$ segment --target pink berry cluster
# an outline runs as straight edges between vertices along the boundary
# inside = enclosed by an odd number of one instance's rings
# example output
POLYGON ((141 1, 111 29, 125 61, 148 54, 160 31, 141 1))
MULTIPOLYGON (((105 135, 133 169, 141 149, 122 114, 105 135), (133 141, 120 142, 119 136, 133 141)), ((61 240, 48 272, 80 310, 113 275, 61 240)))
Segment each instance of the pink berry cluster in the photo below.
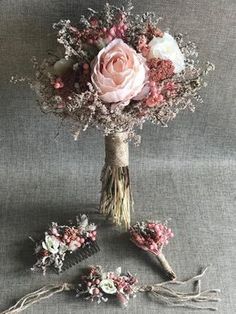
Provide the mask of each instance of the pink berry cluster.
POLYGON ((105 45, 112 41, 115 38, 123 38, 128 27, 126 20, 126 16, 125 12, 119 12, 114 19, 113 23, 107 27, 103 25, 103 21, 98 17, 94 16, 88 19, 87 27, 80 29, 74 26, 69 27, 69 32, 74 36, 81 42, 84 44, 93 45, 100 47, 101 45, 105 45))
POLYGON ((152 221, 147 221, 145 222, 138 222, 131 227, 129 233, 130 231, 131 240, 139 247, 154 254, 154 255, 158 255, 161 251, 163 247, 169 243, 169 239, 173 237, 174 235, 171 229, 167 227, 167 225, 158 222, 152 221))
POLYGON ((125 274, 121 274, 121 270, 120 268, 113 272, 104 272, 100 266, 92 266, 89 270, 87 275, 81 277, 81 281, 78 286, 77 293, 78 297, 82 296, 93 301, 97 301, 99 303, 102 301, 107 302, 110 295, 114 295, 123 306, 127 305, 130 297, 135 295, 135 286, 138 282, 137 278, 133 276, 129 273, 125 274))
MULTIPOLYGON (((155 58, 153 58, 147 62, 147 64, 149 68, 149 94, 146 100, 146 104, 149 108, 150 107, 162 106, 166 96, 170 97, 172 95, 171 94, 167 92, 170 91, 170 83, 171 85, 171 91, 175 90, 177 86, 176 86, 174 82, 170 81, 164 84, 161 82, 171 78, 174 74, 174 67, 171 61, 169 60, 162 60, 155 58)), ((175 95, 173 94, 172 94, 173 97, 175 95)))
MULTIPOLYGON (((155 107, 161 107, 164 103, 165 99, 171 96, 176 96, 172 91, 176 90, 177 86, 171 81, 165 81, 171 79, 174 75, 174 67, 173 63, 169 60, 162 60, 157 58, 153 58, 147 61, 148 73, 148 84, 149 92, 145 100, 145 105, 150 108, 155 107), (172 84, 171 93, 169 88, 168 83, 172 84), (162 82, 166 82, 163 85, 162 82)), ((148 44, 150 37, 154 36, 159 37, 163 37, 163 33, 157 28, 153 28, 149 24, 146 30, 146 33, 139 36, 136 49, 146 58, 150 52, 150 48, 148 44)))
POLYGON ((80 227, 79 228, 74 226, 70 227, 71 226, 63 227, 55 227, 55 226, 49 230, 49 234, 53 235, 60 241, 64 244, 68 246, 68 250, 72 251, 76 249, 81 247, 87 243, 92 241, 96 241, 96 239, 97 231, 95 230, 89 232, 80 227))

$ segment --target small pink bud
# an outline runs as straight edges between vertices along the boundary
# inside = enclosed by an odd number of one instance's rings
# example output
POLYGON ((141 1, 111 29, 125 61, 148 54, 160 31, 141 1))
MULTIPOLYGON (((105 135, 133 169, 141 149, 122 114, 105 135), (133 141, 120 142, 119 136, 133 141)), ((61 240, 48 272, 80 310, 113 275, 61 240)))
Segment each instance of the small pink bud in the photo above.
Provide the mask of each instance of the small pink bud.
POLYGON ((80 242, 76 242, 78 243, 76 244, 79 249, 81 247, 81 243, 80 242))
POLYGON ((92 232, 93 236, 96 236, 97 232, 95 230, 92 232))
POLYGON ((156 85, 155 87, 154 85, 151 89, 152 94, 155 95, 156 95, 157 91, 156 85))
POLYGON ((54 87, 55 89, 59 89, 63 87, 59 82, 55 82, 57 83, 54 83, 54 87))
POLYGON ((154 228, 157 233, 159 230, 159 225, 155 225, 155 226, 154 228))
POLYGON ((91 19, 90 23, 92 27, 97 27, 98 25, 98 20, 94 18, 92 19, 91 19))
POLYGON ((79 242, 83 244, 85 241, 84 237, 83 239, 82 237, 80 240, 81 241, 79 242))
POLYGON ((95 282, 97 285, 100 284, 100 280, 98 279, 97 278, 95 282))
POLYGON ((88 282, 87 285, 89 287, 93 284, 90 282, 88 282))
POLYGON ((116 35, 116 28, 114 25, 110 30, 109 32, 111 36, 115 37, 116 35))
POLYGON ((172 231, 170 234, 171 239, 173 236, 174 238, 174 233, 172 231))
POLYGON ((141 52, 143 53, 141 54, 145 57, 149 54, 149 50, 151 50, 147 47, 143 47, 141 52))
POLYGON ((66 234, 62 237, 66 240, 68 239, 68 235, 66 234))
POLYGON ((110 35, 107 36, 107 41, 110 42, 113 40, 113 37, 110 35))
POLYGON ((162 231, 160 230, 158 230, 157 235, 160 236, 162 235, 162 231))
POLYGON ((93 293, 93 294, 97 295, 100 294, 100 290, 98 288, 94 288, 93 293))
POLYGON ((152 107, 156 106, 156 104, 155 100, 151 97, 149 97, 146 101, 147 106, 152 107))
POLYGON ((83 69, 86 70, 90 69, 89 68, 89 64, 88 63, 84 63, 83 65, 83 69))
POLYGON ((92 239, 91 237, 92 241, 96 241, 96 237, 92 237, 92 239))
POLYGON ((66 106, 62 103, 59 103, 57 106, 58 109, 62 109, 66 106))
POLYGON ((122 21, 120 22, 118 27, 121 28, 125 27, 124 26, 124 22, 122 21))
POLYGON ((59 89, 64 87, 64 84, 62 80, 60 79, 62 78, 57 78, 54 83, 55 84, 53 84, 55 89, 59 89))

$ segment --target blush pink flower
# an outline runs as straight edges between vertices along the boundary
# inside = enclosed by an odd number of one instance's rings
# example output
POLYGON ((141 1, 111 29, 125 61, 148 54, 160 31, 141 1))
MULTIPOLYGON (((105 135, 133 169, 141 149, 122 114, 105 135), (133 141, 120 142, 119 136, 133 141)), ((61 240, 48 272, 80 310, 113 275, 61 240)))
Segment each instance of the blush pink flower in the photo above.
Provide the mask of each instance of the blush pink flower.
POLYGON ((116 103, 120 102, 128 104, 130 100, 139 94, 143 88, 145 83, 147 67, 146 66, 146 62, 142 55, 137 53, 134 49, 125 44, 122 39, 114 39, 110 44, 101 50, 93 62, 91 79, 94 87, 98 92, 102 101, 109 103, 116 103))

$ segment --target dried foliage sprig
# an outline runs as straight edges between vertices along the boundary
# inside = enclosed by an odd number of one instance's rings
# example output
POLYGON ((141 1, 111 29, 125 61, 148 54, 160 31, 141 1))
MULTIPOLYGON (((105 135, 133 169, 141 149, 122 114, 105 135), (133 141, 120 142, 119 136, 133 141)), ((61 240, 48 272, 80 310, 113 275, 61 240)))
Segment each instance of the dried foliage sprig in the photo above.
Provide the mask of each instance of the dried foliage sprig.
POLYGON ((92 223, 89 224, 88 219, 86 215, 81 215, 81 217, 76 219, 76 224, 66 225, 58 225, 57 223, 53 222, 50 227, 45 233, 43 239, 36 243, 35 249, 35 253, 37 260, 32 269, 34 271, 42 270, 44 275, 48 268, 53 268, 59 273, 86 258, 98 252, 99 248, 96 240, 97 236, 96 225, 92 223))
POLYGON ((168 278, 172 280, 176 278, 176 275, 165 257, 163 253, 163 247, 167 245, 169 241, 174 235, 171 229, 167 225, 167 223, 163 224, 157 221, 144 221, 140 222, 135 223, 137 224, 132 225, 129 231, 131 237, 131 241, 137 246, 142 249, 156 256, 160 263, 168 278))
POLYGON ((216 302, 220 301, 217 295, 220 291, 218 289, 202 290, 201 287, 201 281, 206 272, 207 268, 198 275, 183 281, 168 281, 160 283, 147 285, 138 285, 138 279, 130 273, 125 274, 121 274, 121 268, 119 268, 115 271, 111 272, 104 272, 100 266, 92 266, 88 271, 86 275, 82 276, 78 284, 62 283, 64 284, 49 285, 42 288, 21 298, 15 305, 0 314, 8 314, 19 313, 35 303, 59 293, 66 291, 75 291, 77 297, 92 301, 96 301, 99 303, 109 301, 110 298, 115 297, 122 306, 127 306, 130 297, 134 297, 139 293, 145 293, 152 294, 157 302, 174 307, 182 307, 191 309, 216 310, 218 309, 210 305, 202 306, 196 303, 203 303, 216 302), (196 284, 196 290, 188 292, 183 292, 174 288, 174 286, 186 286, 195 283, 196 284))

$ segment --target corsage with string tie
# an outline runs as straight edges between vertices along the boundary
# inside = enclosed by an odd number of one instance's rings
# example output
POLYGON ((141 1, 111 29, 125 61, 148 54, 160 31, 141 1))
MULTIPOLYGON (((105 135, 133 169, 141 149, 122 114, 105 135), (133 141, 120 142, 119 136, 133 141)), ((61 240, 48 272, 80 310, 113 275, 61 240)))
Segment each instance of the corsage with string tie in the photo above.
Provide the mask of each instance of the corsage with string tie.
POLYGON ((216 302, 221 300, 217 297, 218 289, 214 289, 202 291, 201 288, 201 279, 206 272, 207 268, 198 275, 183 281, 166 281, 161 283, 151 284, 138 284, 138 280, 137 277, 128 272, 128 273, 121 273, 121 267, 114 271, 104 272, 101 266, 93 266, 88 269, 86 274, 81 277, 79 282, 75 284, 65 283, 46 286, 23 297, 13 306, 0 314, 9 314, 18 313, 22 311, 41 300, 49 298, 54 295, 64 291, 74 291, 76 296, 79 298, 83 298, 86 300, 95 301, 98 303, 110 301, 112 299, 116 299, 123 306, 127 306, 131 297, 135 297, 139 293, 143 293, 152 294, 157 302, 171 306, 198 309, 217 310, 217 308, 210 305, 201 306, 196 303, 205 302, 216 302), (185 286, 196 282, 196 291, 184 292, 174 289, 174 286, 185 286))

